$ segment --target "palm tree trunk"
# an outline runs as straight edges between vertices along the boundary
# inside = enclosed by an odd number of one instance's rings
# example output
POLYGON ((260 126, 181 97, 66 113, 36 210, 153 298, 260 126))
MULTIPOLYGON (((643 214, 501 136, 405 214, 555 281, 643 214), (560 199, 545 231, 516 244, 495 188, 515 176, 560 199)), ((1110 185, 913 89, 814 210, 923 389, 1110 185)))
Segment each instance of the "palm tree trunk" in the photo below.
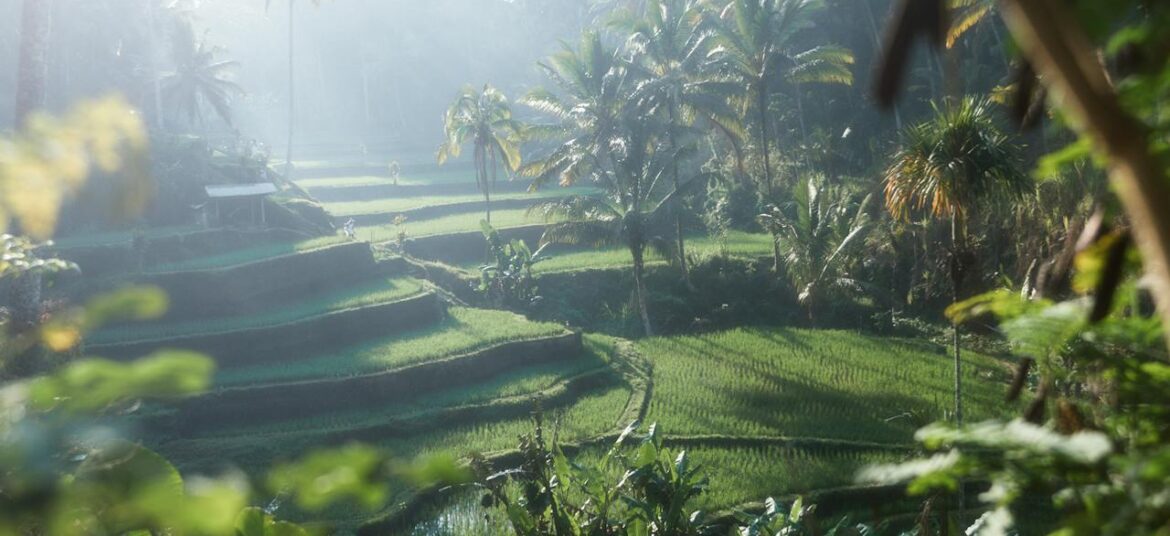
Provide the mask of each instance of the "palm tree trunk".
POLYGON ((50 0, 24 0, 22 10, 18 75, 15 107, 14 124, 18 126, 23 125, 28 115, 45 104, 46 80, 46 58, 50 11, 50 0))
POLYGON ((477 142, 475 153, 475 163, 478 183, 482 191, 485 202, 485 215, 486 221, 490 226, 491 220, 490 197, 490 189, 485 151, 482 145, 477 142))
POLYGON ((672 171, 675 200, 673 204, 675 229, 678 251, 678 256, 682 279, 688 288, 693 288, 689 275, 685 250, 685 241, 682 229, 681 215, 683 207, 679 193, 680 186, 676 136, 673 128, 676 121, 676 111, 672 102, 669 112, 670 117, 669 130, 669 141, 672 154, 672 171))
POLYGON ((292 159, 294 132, 295 102, 294 54, 294 28, 295 0, 289 0, 288 37, 288 123, 285 170, 286 180, 292 181, 292 159))
POLYGON ((775 274, 779 274, 781 268, 782 254, 779 244, 779 238, 775 233, 772 237, 773 253, 773 265, 772 269, 775 274))
MULTIPOLYGON (((958 223, 956 215, 952 214, 951 219, 951 230, 952 256, 950 269, 953 297, 953 303, 958 303, 960 299, 961 269, 962 256, 960 250, 960 242, 958 228, 958 223)), ((961 365, 961 355, 959 331, 959 323, 953 322, 953 337, 954 375, 954 401, 956 425, 962 426, 963 422, 962 404, 961 365)))
MULTIPOLYGON (((648 312, 648 307, 646 294, 646 290, 644 284, 644 245, 640 243, 637 239, 631 237, 629 246, 633 259, 633 267, 636 299, 638 303, 639 311, 643 326, 645 337, 653 337, 653 332, 648 312)), ((640 234, 640 230, 634 232, 631 234, 640 234)))
MULTIPOLYGON (((881 49, 881 42, 870 0, 859 0, 864 6, 867 14, 876 51, 881 49)), ((903 129, 902 120, 897 102, 893 102, 892 108, 894 115, 896 128, 899 132, 903 129)))
MULTIPOLYGON (((952 324, 952 339, 954 362, 954 406, 956 427, 962 427, 963 423, 962 398, 962 370, 959 323, 955 320, 952 324)), ((952 257, 950 271, 952 283, 953 303, 958 303, 960 299, 960 287, 962 276, 962 257, 959 244, 960 240, 957 217, 953 212, 951 218, 951 229, 952 257)), ((957 491, 958 507, 954 514, 958 525, 963 526, 963 513, 965 505, 964 482, 960 479, 957 491)))
POLYGON ((157 7, 154 0, 148 0, 149 19, 148 23, 149 29, 149 35, 152 50, 150 50, 152 74, 152 96, 155 119, 154 123, 157 129, 162 130, 163 126, 163 109, 161 91, 161 69, 159 65, 159 53, 161 47, 158 41, 157 16, 157 7))
POLYGON ((762 80, 757 87, 757 104, 760 127, 760 135, 759 144, 762 152, 765 172, 764 176, 765 188, 770 201, 773 196, 773 189, 771 168, 768 141, 767 114, 766 97, 767 91, 766 84, 762 80))

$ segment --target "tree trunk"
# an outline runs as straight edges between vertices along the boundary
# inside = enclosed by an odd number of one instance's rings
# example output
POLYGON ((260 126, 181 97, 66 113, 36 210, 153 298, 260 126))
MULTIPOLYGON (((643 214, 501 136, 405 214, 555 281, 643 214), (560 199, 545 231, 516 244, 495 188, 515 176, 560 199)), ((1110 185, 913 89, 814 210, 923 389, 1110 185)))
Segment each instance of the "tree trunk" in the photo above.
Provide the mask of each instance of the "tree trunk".
MULTIPOLYGON (((960 288, 962 276, 962 258, 958 225, 958 218, 952 213, 951 220, 951 231, 952 253, 950 272, 953 296, 953 303, 958 303, 960 299, 960 288)), ((962 401, 962 380, 961 373, 962 369, 959 330, 959 323, 953 322, 953 345, 954 369, 954 404, 956 425, 962 426, 963 422, 962 401)))
POLYGON ((779 244, 779 240, 778 236, 774 235, 772 236, 773 254, 773 265, 772 269, 775 274, 779 274, 781 269, 782 259, 782 253, 779 244))
POLYGON ((18 75, 15 106, 14 124, 18 126, 23 125, 29 114, 44 106, 46 89, 46 58, 51 0, 24 0, 22 10, 18 75))
POLYGON ((285 179, 292 181, 292 169, 293 163, 292 158, 293 150, 295 106, 294 50, 295 37, 294 28, 295 0, 289 0, 288 5, 289 9, 288 28, 288 123, 285 171, 285 179))
MULTIPOLYGON (((962 427, 963 423, 962 390, 962 369, 959 325, 957 321, 952 323, 953 330, 952 337, 954 364, 954 406, 956 427, 962 427)), ((951 223, 952 256, 950 269, 953 297, 953 303, 958 303, 960 299, 960 288, 962 277, 962 258, 957 218, 952 212, 951 223)), ((963 526, 963 515, 965 500, 964 482, 961 478, 958 483, 957 496, 958 507, 954 513, 958 526, 963 526)), ((965 250, 965 241, 963 246, 965 250)))
MULTIPOLYGON (((881 50, 881 41, 877 27, 870 0, 860 0, 865 8, 870 26, 875 48, 874 50, 881 50)), ((894 115, 896 129, 900 132, 903 128, 902 121, 898 104, 894 101, 892 108, 894 115)))
POLYGON ((478 142, 475 151, 475 159, 476 171, 478 176, 477 180, 483 194, 485 202, 485 215, 487 223, 490 225, 491 221, 490 196, 490 187, 487 168, 487 161, 484 148, 478 142))
POLYGON ((644 333, 646 337, 653 337, 653 332, 648 311, 646 292, 644 284, 644 246, 631 240, 629 247, 633 258, 633 267, 635 287, 635 293, 640 315, 643 325, 644 333))
POLYGON ((759 143, 763 158, 765 175, 764 173, 765 190, 770 202, 774 196, 768 143, 767 110, 766 102, 767 94, 767 89, 766 84, 762 80, 757 87, 757 103, 760 126, 760 136, 759 143))
POLYGON ((672 171, 675 199, 672 207, 674 219, 676 238, 677 242, 679 263, 682 279, 688 288, 693 288, 689 275, 685 250, 685 240, 682 228, 681 215, 683 210, 681 196, 678 192, 680 188, 677 148, 677 142, 674 130, 676 119, 676 111, 673 102, 669 110, 670 120, 668 135, 672 155, 672 171))
POLYGON ((1091 140, 1097 150, 1108 156, 1111 180, 1129 216, 1150 282, 1150 291, 1157 304, 1163 326, 1170 327, 1170 211, 1165 210, 1165 201, 1170 198, 1170 190, 1161 161, 1149 152, 1149 130, 1124 110, 1078 21, 1074 20, 1062 4, 1049 0, 1005 0, 1002 4, 1006 21, 1023 53, 1042 76, 1061 109, 1070 116, 1072 127, 1091 140))
POLYGON ((149 36, 151 43, 152 50, 150 52, 151 57, 152 79, 152 96, 155 119, 154 124, 157 129, 162 130, 164 125, 162 97, 161 90, 161 71, 159 59, 159 53, 161 47, 158 41, 157 16, 157 8, 155 0, 148 0, 149 19, 148 23, 149 27, 149 36))

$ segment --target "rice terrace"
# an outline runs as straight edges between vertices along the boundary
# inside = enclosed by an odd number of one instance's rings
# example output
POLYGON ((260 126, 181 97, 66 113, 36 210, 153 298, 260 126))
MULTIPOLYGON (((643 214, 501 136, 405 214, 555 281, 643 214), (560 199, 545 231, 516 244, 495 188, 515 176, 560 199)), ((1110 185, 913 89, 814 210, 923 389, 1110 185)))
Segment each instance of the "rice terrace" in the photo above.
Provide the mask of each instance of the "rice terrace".
POLYGON ((0 265, 0 535, 569 535, 1165 534, 1170 368, 1161 327, 1170 317, 1167 216, 1166 99, 1167 6, 1134 0, 1064 3, 1053 0, 561 0, 321 1, 0 0, 1 16, 0 111, 0 213, 6 247, 0 265))

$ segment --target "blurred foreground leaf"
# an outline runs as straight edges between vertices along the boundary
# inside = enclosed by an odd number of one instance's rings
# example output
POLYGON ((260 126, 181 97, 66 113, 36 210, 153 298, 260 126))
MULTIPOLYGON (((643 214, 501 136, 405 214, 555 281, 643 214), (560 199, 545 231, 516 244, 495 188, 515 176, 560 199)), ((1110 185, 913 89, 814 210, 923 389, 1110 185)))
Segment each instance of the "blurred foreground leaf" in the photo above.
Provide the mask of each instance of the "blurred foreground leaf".
POLYGON ((32 407, 42 411, 54 410, 69 413, 93 412, 125 401, 146 398, 169 398, 187 396, 203 392, 210 386, 215 366, 211 359, 199 353, 174 350, 163 350, 135 362, 125 363, 102 359, 86 359, 73 362, 50 375, 38 378, 29 385, 29 400, 32 407))
POLYGON ((308 510, 317 511, 339 501, 351 499, 369 509, 375 509, 384 505, 388 498, 387 480, 389 473, 385 457, 377 450, 371 447, 357 444, 335 449, 315 451, 299 461, 278 466, 270 473, 269 484, 274 489, 294 493, 298 505, 308 510))

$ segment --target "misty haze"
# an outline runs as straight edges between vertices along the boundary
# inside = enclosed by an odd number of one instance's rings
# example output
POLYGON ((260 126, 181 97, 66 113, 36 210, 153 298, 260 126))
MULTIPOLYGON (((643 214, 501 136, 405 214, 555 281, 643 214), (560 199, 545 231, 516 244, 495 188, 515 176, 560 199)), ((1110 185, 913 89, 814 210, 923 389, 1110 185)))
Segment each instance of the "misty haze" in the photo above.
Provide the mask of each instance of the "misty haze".
POLYGON ((1145 0, 0 0, 0 535, 470 535, 563 536, 1167 534, 1170 529, 1170 359, 1162 329, 1170 320, 1170 4, 1145 0))

